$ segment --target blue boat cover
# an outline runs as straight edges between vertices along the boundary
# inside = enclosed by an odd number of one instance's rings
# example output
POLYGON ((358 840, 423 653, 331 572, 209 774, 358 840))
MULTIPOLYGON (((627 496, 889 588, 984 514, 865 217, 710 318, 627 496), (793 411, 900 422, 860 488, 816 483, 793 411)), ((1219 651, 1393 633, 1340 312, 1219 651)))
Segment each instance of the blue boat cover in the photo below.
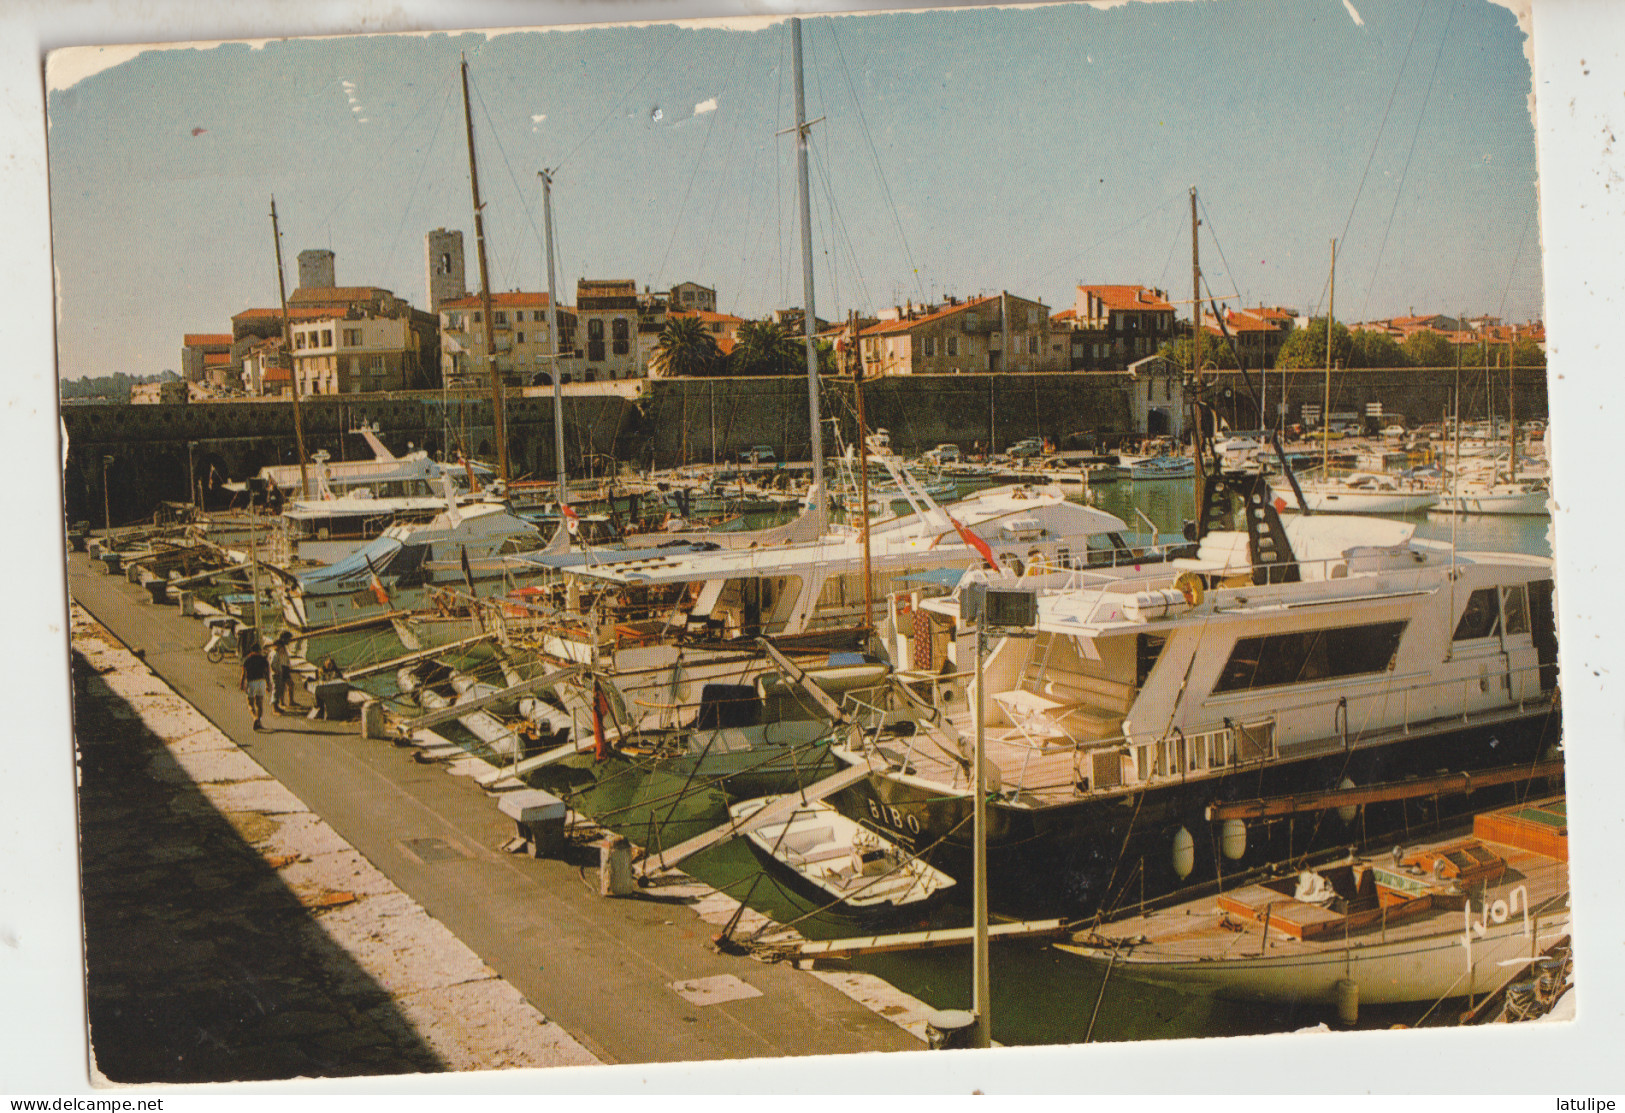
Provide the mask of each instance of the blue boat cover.
POLYGON ((402 549, 402 543, 394 538, 381 536, 330 565, 298 574, 297 579, 303 589, 319 589, 343 581, 369 575, 369 560, 372 569, 382 572, 387 569, 391 560, 402 549))
POLYGON ((907 584, 934 585, 952 588, 957 586, 964 574, 964 568, 944 567, 905 575, 897 578, 899 582, 907 584))

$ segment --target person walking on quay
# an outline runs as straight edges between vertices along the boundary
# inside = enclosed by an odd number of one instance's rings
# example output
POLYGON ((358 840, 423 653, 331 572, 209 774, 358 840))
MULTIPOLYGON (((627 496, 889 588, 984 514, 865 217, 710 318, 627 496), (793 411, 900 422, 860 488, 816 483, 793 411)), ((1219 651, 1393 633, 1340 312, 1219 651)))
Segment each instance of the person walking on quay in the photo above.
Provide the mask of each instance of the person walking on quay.
POLYGON ((257 640, 243 659, 240 686, 245 692, 249 708, 254 716, 253 725, 255 730, 261 730, 265 696, 268 690, 269 662, 257 640))
POLYGON ((279 713, 293 710, 294 706, 291 660, 289 646, 292 636, 290 632, 284 630, 272 645, 269 658, 273 697, 273 709, 279 713))

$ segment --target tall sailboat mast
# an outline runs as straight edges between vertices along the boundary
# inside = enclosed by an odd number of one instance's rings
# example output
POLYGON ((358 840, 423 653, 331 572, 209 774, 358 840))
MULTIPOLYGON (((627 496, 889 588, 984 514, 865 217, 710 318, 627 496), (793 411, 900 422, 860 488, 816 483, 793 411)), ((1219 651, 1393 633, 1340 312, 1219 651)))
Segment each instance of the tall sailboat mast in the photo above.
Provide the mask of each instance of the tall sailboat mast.
POLYGON ((1328 307, 1326 361, 1323 406, 1321 417, 1323 450, 1322 469, 1322 479, 1326 479, 1329 466, 1330 400, 1332 361, 1333 326, 1335 321, 1335 276, 1336 242, 1334 238, 1331 242, 1331 256, 1328 307))
POLYGON ((565 464, 561 376, 559 361, 558 330, 561 316, 555 289, 555 265, 551 200, 551 172, 545 169, 539 172, 543 185, 544 231, 548 293, 549 330, 554 408, 557 491, 557 500, 561 509, 568 504, 568 478, 565 464))
POLYGON ((274 195, 271 199, 271 216, 276 251, 280 306, 283 326, 284 356, 288 362, 295 433, 300 472, 301 496, 307 498, 314 497, 308 482, 306 453, 299 400, 299 381, 293 365, 292 353, 291 322, 288 313, 280 235, 274 195))
POLYGON ((495 357, 494 321, 488 274, 487 256, 483 223, 483 208, 479 191, 470 105, 467 62, 465 56, 461 62, 461 76, 477 254, 481 284, 481 302, 483 314, 487 369, 491 380, 493 420, 493 435, 497 450, 499 478, 505 483, 509 478, 509 465, 503 406, 503 388, 495 357))
POLYGON ((823 512, 826 498, 823 487, 823 458, 819 400, 818 357, 815 337, 817 328, 814 295, 807 136, 810 125, 806 120, 802 66, 801 20, 792 17, 791 24, 796 122, 798 193, 801 221, 804 297, 804 338, 807 366, 813 487, 819 513, 823 512))
POLYGON ((1192 382, 1195 392, 1195 404, 1190 408, 1195 420, 1192 435, 1194 466, 1193 472, 1195 487, 1195 518, 1199 535, 1205 528, 1206 517, 1205 494, 1206 490, 1205 475, 1202 400, 1203 390, 1201 356, 1203 330, 1202 325, 1201 274, 1199 256, 1199 222, 1196 189, 1193 185, 1190 189, 1192 278, 1193 290, 1192 382))

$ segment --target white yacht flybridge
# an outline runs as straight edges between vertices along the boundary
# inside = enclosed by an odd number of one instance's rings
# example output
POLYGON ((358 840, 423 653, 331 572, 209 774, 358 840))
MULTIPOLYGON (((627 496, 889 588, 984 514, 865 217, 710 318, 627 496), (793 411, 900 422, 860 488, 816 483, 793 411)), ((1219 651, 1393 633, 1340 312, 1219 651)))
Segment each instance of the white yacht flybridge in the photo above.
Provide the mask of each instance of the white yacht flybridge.
POLYGON ((473 578, 489 578, 492 558, 536 548, 544 542, 536 526, 513 513, 505 503, 480 501, 460 504, 450 478, 439 477, 442 488, 438 514, 426 522, 403 522, 386 528, 378 537, 331 565, 286 576, 282 586, 284 615, 290 626, 311 629, 418 605, 434 585, 463 584, 465 555, 473 578))
POLYGON ((510 561, 547 570, 542 583, 508 597, 490 618, 509 637, 560 663, 591 665, 611 677, 630 707, 647 709, 643 719, 654 723, 668 707, 697 700, 703 684, 739 670, 758 655, 756 638, 770 637, 784 650, 833 651, 864 649, 872 625, 884 624, 888 595, 923 573, 957 574, 986 562, 979 545, 1013 573, 1162 559, 1162 554, 1133 546, 1125 522, 1111 514, 1066 500, 1056 488, 1016 486, 993 489, 942 508, 899 468, 893 474, 915 508, 910 514, 871 525, 867 570, 860 531, 856 527, 830 526, 818 540, 738 550, 644 550, 625 554, 603 551, 596 559, 517 556, 510 561), (870 622, 864 617, 865 575, 869 578, 870 622))
POLYGON ((298 465, 275 465, 262 468, 258 476, 288 497, 282 515, 292 537, 323 540, 375 536, 400 515, 428 518, 442 509, 441 469, 423 450, 396 457, 381 441, 373 428, 363 425, 354 430, 373 452, 373 459, 334 462, 324 451, 316 453, 306 471, 311 490, 304 490, 298 465))
MULTIPOLYGON (((952 597, 919 602, 932 621, 898 633, 899 653, 915 667, 901 678, 933 712, 845 757, 871 763, 873 775, 835 799, 839 807, 931 856, 952 875, 967 866, 971 799, 967 764, 958 740, 972 735, 976 632, 963 610, 966 600, 998 589, 1036 593, 1036 627, 989 640, 982 702, 989 755, 1002 774, 993 827, 994 876, 1015 902, 1043 903, 1046 895, 1076 909, 1100 907, 1132 876, 1149 892, 1303 851, 1314 838, 1347 838, 1369 818, 1358 800, 1340 812, 1303 808, 1258 812, 1282 818, 1255 824, 1215 808, 1223 803, 1398 783, 1408 778, 1526 767, 1557 739, 1552 711, 1557 680, 1551 561, 1519 554, 1455 553, 1447 545, 1416 540, 1410 523, 1374 519, 1276 515, 1263 482, 1254 480, 1242 510, 1250 530, 1216 529, 1202 537, 1194 555, 1152 565, 1114 565, 1021 575, 972 572, 952 597)), ((1385 789, 1371 796, 1368 834, 1409 819, 1394 808, 1437 809, 1448 788, 1385 789)))

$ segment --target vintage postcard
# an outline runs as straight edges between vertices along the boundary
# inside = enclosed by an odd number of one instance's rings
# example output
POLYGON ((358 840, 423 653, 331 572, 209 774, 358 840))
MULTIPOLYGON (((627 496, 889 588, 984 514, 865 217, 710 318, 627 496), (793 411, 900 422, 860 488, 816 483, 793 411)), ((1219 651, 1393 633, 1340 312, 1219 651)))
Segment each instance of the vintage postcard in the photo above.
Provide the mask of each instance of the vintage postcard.
POLYGON ((1224 2, 707 14, 692 20, 265 37, 52 49, 44 70, 79 871, 90 1080, 97 1086, 517 1071, 540 1087, 612 1066, 866 1055, 849 1085, 952 1086, 931 1064, 985 1062, 955 1049, 1050 1048, 1074 1065, 1203 1037, 1214 1065, 1287 1035, 1313 1059, 1391 1029, 1382 1046, 1400 1063, 1480 1026, 1520 1025, 1533 1045, 1589 1007, 1594 955, 1568 868, 1571 640, 1562 518, 1581 453, 1556 410, 1565 346, 1547 275, 1537 141, 1539 12, 1487 1, 1224 2))

